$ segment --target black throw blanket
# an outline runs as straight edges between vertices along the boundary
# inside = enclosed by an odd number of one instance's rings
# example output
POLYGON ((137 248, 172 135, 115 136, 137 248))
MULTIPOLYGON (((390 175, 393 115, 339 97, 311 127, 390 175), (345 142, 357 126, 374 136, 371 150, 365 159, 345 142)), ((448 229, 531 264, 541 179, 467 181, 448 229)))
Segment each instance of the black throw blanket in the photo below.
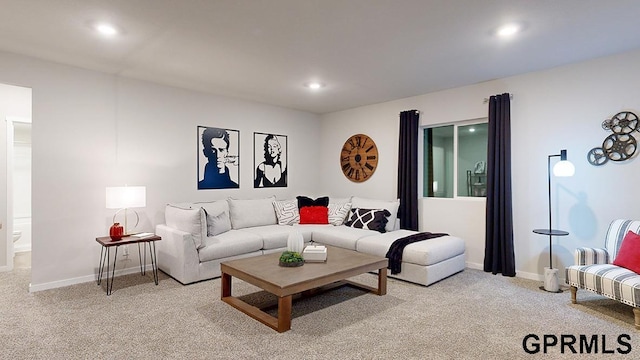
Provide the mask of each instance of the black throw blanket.
POLYGON ((391 270, 391 274, 397 274, 401 272, 402 255, 405 247, 410 244, 416 242, 439 237, 444 236, 449 236, 445 233, 438 233, 422 232, 416 234, 410 235, 403 238, 398 239, 392 243, 386 255, 389 260, 389 269, 391 270))

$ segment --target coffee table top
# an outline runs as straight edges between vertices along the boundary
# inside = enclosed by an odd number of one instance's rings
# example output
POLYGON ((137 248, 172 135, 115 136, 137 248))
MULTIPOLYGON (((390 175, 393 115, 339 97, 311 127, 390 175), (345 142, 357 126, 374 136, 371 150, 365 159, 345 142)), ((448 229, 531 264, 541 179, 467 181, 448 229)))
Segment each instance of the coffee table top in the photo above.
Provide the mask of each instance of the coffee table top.
POLYGON ((389 259, 331 246, 327 246, 327 261, 323 263, 310 262, 298 267, 283 267, 278 265, 281 252, 229 261, 221 263, 222 272, 241 279, 279 296, 284 296, 312 289, 367 272, 381 269, 388 266, 389 259))

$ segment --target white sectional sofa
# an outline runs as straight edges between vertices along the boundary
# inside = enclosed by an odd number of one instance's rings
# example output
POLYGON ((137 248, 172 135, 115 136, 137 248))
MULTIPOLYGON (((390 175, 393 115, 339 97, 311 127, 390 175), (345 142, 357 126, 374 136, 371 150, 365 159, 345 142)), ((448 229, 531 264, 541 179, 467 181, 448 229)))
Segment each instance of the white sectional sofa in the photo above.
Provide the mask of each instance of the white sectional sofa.
MULTIPOLYGON (((355 197, 351 198, 329 199, 329 224, 299 224, 299 216, 296 199, 277 201, 273 198, 241 200, 232 199, 206 202, 171 204, 166 206, 165 224, 156 225, 156 233, 163 238, 157 244, 158 268, 183 284, 187 284, 220 276, 220 263, 229 260, 285 251, 290 232, 299 231, 306 242, 315 242, 384 257, 394 241, 417 232, 406 230, 397 230, 398 201, 382 201, 355 197), (355 208, 366 209, 386 209, 391 214, 383 232, 343 225, 355 208)), ((452 236, 444 236, 409 244, 403 249, 401 271, 390 276, 426 286, 465 269, 465 244, 462 239, 452 236)))

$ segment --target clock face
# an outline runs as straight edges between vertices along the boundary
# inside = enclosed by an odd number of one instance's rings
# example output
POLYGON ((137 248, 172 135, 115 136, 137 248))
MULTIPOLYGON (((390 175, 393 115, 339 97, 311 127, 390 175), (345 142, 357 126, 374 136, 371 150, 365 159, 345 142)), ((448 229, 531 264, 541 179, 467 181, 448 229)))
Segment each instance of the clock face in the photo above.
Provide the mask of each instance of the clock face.
POLYGON ((369 136, 362 134, 356 134, 347 139, 342 148, 340 156, 340 165, 345 176, 350 180, 356 182, 362 182, 367 180, 374 174, 378 161, 378 151, 375 143, 369 136))

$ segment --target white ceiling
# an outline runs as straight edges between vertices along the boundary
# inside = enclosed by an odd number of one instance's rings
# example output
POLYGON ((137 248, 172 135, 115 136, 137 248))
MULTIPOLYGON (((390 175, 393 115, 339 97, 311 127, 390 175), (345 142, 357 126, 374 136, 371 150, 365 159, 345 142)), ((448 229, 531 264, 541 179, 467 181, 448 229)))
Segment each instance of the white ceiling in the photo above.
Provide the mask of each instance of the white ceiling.
POLYGON ((324 113, 392 100, 553 67, 640 48, 640 0, 227 0, 0 0, 0 50, 12 52, 114 74, 317 113, 324 113), (506 41, 491 35, 495 28, 510 20, 525 24, 525 30, 517 38, 506 41), (91 30, 91 24, 99 20, 111 21, 124 31, 115 39, 104 39, 91 30), (316 79, 327 85, 319 91, 306 90, 302 84, 316 79))

